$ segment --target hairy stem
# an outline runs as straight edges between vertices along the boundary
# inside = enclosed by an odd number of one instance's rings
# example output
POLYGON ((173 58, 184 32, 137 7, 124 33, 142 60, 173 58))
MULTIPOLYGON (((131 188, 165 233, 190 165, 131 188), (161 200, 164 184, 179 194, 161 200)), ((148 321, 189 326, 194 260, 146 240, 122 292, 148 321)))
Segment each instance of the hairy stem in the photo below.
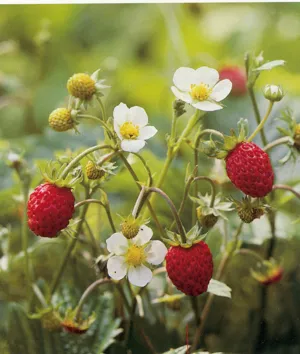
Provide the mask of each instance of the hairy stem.
POLYGON ((275 103, 270 101, 269 104, 267 111, 264 117, 255 130, 246 141, 251 142, 254 138, 263 128, 272 110, 274 104, 275 103))
POLYGON ((277 189, 288 191, 292 193, 298 198, 300 199, 300 193, 296 191, 296 190, 291 187, 287 185, 279 184, 275 185, 273 185, 273 190, 279 190, 277 189))
POLYGON ((183 244, 187 242, 185 231, 179 216, 177 212, 176 208, 172 201, 165 192, 164 192, 160 189, 155 187, 151 187, 147 189, 148 194, 149 193, 154 192, 152 193, 157 193, 163 197, 169 206, 172 212, 174 218, 176 222, 178 231, 181 236, 183 244))
POLYGON ((97 280, 93 283, 86 289, 81 297, 79 302, 77 306, 77 310, 74 317, 74 320, 77 321, 79 320, 81 311, 84 303, 89 295, 98 287, 111 282, 111 279, 105 278, 103 279, 99 279, 97 280))
POLYGON ((290 142, 291 140, 291 138, 287 136, 285 137, 283 137, 276 140, 266 145, 263 150, 266 152, 277 146, 278 146, 282 144, 286 144, 290 142))

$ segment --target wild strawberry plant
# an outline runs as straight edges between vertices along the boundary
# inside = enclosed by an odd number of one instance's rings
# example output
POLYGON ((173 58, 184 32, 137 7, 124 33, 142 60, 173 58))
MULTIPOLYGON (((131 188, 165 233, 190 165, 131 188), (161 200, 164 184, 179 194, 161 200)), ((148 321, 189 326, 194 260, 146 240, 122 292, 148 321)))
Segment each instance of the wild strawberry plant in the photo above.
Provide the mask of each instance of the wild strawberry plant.
MULTIPOLYGON (((274 259, 272 251, 276 237, 275 229, 277 204, 275 189, 284 190, 299 198, 299 193, 289 186, 276 184, 276 176, 269 152, 278 145, 286 144, 290 151, 283 163, 299 152, 299 125, 289 109, 281 114, 289 128, 277 127, 283 136, 270 142, 264 129, 265 124, 272 114, 273 107, 285 97, 281 87, 272 84, 266 86, 263 93, 268 106, 266 112, 259 111, 254 90, 255 83, 261 74, 285 63, 279 60, 266 62, 263 57, 247 54, 245 59, 246 69, 226 66, 219 71, 208 67, 193 68, 181 67, 174 72, 170 94, 174 94, 172 125, 167 140, 167 151, 163 167, 155 175, 150 163, 141 155, 149 139, 155 140, 160 133, 152 124, 144 108, 119 102, 111 112, 106 109, 103 98, 105 90, 110 89, 99 70, 92 74, 76 73, 66 82, 69 95, 68 106, 55 108, 49 115, 49 126, 64 138, 65 131, 74 130, 77 134, 86 120, 94 120, 104 129, 104 139, 99 144, 75 153, 68 152, 42 168, 41 183, 32 187, 31 172, 23 158, 11 152, 7 157, 8 162, 18 175, 24 197, 23 240, 27 294, 27 314, 30 319, 40 320, 45 331, 62 331, 82 336, 95 332, 94 323, 100 315, 98 310, 86 307, 93 300, 97 303, 98 290, 105 295, 109 292, 115 307, 115 316, 110 312, 111 330, 106 333, 108 339, 105 344, 100 343, 94 353, 100 353, 115 341, 122 350, 132 350, 133 332, 141 336, 145 352, 155 352, 152 335, 148 334, 142 320, 153 313, 157 321, 168 325, 168 317, 162 321, 164 308, 178 309, 184 301, 190 300, 194 316, 194 325, 186 347, 180 348, 172 352, 195 352, 205 344, 201 340, 215 295, 227 298, 223 301, 234 301, 234 293, 223 281, 223 276, 230 261, 238 255, 251 258, 255 263, 247 274, 265 287, 278 282, 284 277, 284 266, 274 259), (85 276, 95 278, 79 298, 77 305, 70 308, 62 304, 64 276, 67 267, 72 267, 72 254, 80 241, 91 244, 94 265, 85 276), (241 96, 248 92, 253 106, 256 125, 250 132, 247 119, 239 118, 229 135, 215 129, 203 128, 202 119, 213 111, 223 110, 226 120, 226 106, 222 103, 228 95, 241 96), (52 238, 45 244, 49 248, 54 247, 57 238, 66 238, 66 249, 58 253, 59 263, 51 272, 52 283, 46 284, 36 280, 29 249, 27 226, 38 238, 52 238), (125 168, 131 177, 130 194, 138 191, 136 200, 126 215, 116 216, 107 186, 120 173, 125 168), (244 226, 260 218, 268 218, 272 234, 268 254, 264 257, 260 254, 242 246, 244 226), (164 190, 170 180, 179 176, 169 174, 170 167, 185 144, 190 147, 190 163, 185 166, 186 176, 176 193, 179 197, 176 204, 164 190), (111 231, 100 236, 106 241, 103 245, 93 234, 87 216, 88 210, 94 204, 104 209, 111 231), (217 253, 210 250, 210 236, 219 225, 226 225, 222 232, 223 242, 217 253), (200 161, 214 160, 217 171, 208 175, 198 175, 200 161), (166 203, 172 215, 171 224, 159 211, 159 203, 166 203), (147 178, 141 178, 135 169, 134 158, 143 165, 147 178), (182 217, 188 203, 192 204, 187 222, 182 217), (178 121, 185 119, 185 128, 180 131, 178 121), (252 142, 259 134, 263 144, 252 142), (209 187, 211 191, 204 194, 197 192, 209 187), (230 184, 230 194, 224 186, 230 184), (188 118, 186 111, 193 112, 188 118), (30 187, 36 188, 29 194, 30 187), (220 182, 223 174, 225 182, 220 182), (228 224, 230 229, 228 240, 228 224)), ((181 344, 185 344, 184 333, 180 333, 181 344)), ((102 233, 100 219, 99 228, 102 233)))

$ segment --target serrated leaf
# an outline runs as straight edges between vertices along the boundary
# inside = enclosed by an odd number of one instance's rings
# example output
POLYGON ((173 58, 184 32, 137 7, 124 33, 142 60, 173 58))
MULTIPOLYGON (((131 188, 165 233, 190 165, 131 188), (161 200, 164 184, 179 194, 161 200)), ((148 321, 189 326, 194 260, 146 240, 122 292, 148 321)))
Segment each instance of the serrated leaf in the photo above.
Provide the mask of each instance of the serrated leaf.
POLYGON ((285 65, 286 61, 282 60, 275 60, 266 63, 255 69, 253 70, 257 71, 270 70, 276 67, 285 65))

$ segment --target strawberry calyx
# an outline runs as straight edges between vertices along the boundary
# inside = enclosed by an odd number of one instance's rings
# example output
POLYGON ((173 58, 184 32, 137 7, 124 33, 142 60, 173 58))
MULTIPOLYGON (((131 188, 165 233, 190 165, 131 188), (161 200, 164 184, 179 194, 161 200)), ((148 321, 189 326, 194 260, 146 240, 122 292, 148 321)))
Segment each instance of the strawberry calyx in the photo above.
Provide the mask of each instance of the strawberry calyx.
POLYGON ((43 171, 41 169, 41 173, 45 180, 45 182, 56 185, 56 186, 61 188, 65 187, 66 188, 73 188, 76 184, 81 182, 83 178, 83 174, 82 170, 80 166, 78 166, 70 173, 64 178, 60 177, 62 173, 67 166, 67 162, 53 161, 49 163, 43 171))
POLYGON ((248 133, 248 119, 241 118, 238 123, 238 135, 232 128, 230 136, 226 135, 223 135, 223 142, 214 141, 211 135, 209 140, 201 141, 199 147, 201 152, 205 154, 210 157, 213 157, 219 159, 225 159, 231 151, 235 149, 237 145, 245 141, 248 133))
POLYGON ((170 230, 166 230, 166 231, 168 238, 163 238, 163 241, 168 244, 172 246, 180 246, 184 248, 189 248, 198 243, 206 238, 207 234, 208 233, 202 234, 201 235, 202 229, 197 223, 196 225, 191 228, 186 234, 186 242, 182 242, 182 239, 180 235, 175 232, 170 230))
POLYGON ((271 207, 263 202, 260 198, 252 198, 249 196, 245 196, 247 197, 243 197, 241 201, 235 199, 231 197, 229 199, 236 207, 237 212, 241 220, 246 223, 250 223, 256 219, 260 218, 262 216, 266 213, 270 211, 271 207))
POLYGON ((94 322, 96 319, 96 315, 94 311, 87 319, 77 318, 76 317, 77 312, 78 308, 74 308, 76 309, 68 309, 62 322, 61 321, 61 325, 65 330, 65 331, 76 334, 82 334, 86 332, 94 322))

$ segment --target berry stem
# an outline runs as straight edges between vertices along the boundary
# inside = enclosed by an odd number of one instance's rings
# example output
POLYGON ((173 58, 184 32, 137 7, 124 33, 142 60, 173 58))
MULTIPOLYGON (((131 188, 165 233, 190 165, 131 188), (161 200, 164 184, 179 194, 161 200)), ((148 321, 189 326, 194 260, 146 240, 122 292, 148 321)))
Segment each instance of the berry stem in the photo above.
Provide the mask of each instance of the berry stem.
POLYGON ((77 114, 77 118, 84 118, 94 120, 101 124, 106 130, 109 136, 111 137, 111 133, 110 129, 106 123, 102 119, 92 115, 84 114, 79 114, 78 116, 77 114))
POLYGON ((286 144, 291 143, 291 138, 287 136, 285 137, 283 137, 276 140, 272 142, 265 146, 265 148, 263 150, 266 152, 274 147, 278 146, 282 144, 286 144))
POLYGON ((153 179, 151 171, 147 163, 143 157, 138 153, 130 153, 138 157, 142 163, 144 167, 148 174, 149 179, 148 184, 148 185, 150 188, 153 184, 153 179))
MULTIPOLYGON (((139 182, 139 180, 135 172, 132 168, 131 166, 122 152, 119 152, 119 156, 120 156, 124 163, 124 164, 133 178, 136 183, 137 186, 141 191, 142 187, 139 182)), ((165 237, 165 232, 157 217, 149 200, 147 200, 146 203, 150 213, 160 233, 163 238, 165 237)))
POLYGON ((135 219, 137 217, 138 211, 142 206, 145 194, 146 190, 145 186, 142 186, 142 187, 139 194, 133 209, 132 211, 132 215, 135 219))
POLYGON ((83 158, 87 155, 97 150, 105 149, 109 149, 114 150, 114 149, 112 146, 108 145, 96 145, 96 146, 89 148, 84 151, 75 157, 66 167, 58 178, 60 179, 64 179, 73 167, 83 158))
POLYGON ((113 232, 114 232, 115 234, 116 230, 111 214, 109 203, 103 203, 102 201, 95 199, 87 199, 77 203, 74 207, 77 208, 83 205, 91 203, 95 203, 99 204, 104 207, 105 211, 106 211, 107 217, 113 232))
POLYGON ((154 192, 152 193, 157 193, 159 194, 165 199, 171 210, 177 225, 177 228, 180 235, 183 243, 186 243, 187 241, 185 232, 182 223, 178 214, 175 206, 172 201, 165 192, 164 192, 160 189, 155 187, 146 188, 148 193, 154 192))
MULTIPOLYGON (((199 341, 203 333, 204 329, 210 310, 214 298, 214 294, 210 293, 204 305, 200 319, 200 323, 196 330, 191 350, 192 354, 196 350, 199 341)), ((233 241, 233 245, 230 250, 226 252, 220 262, 219 266, 217 270, 215 279, 219 281, 222 277, 228 263, 230 259, 234 253, 238 244, 239 237, 244 224, 245 223, 241 222, 235 233, 233 241)))
POLYGON ((236 255, 248 255, 256 259, 257 261, 262 262, 264 261, 263 257, 261 257, 258 253, 253 251, 249 249, 240 249, 235 252, 236 255))
POLYGON ((106 121, 107 121, 107 117, 105 107, 102 101, 98 96, 97 99, 97 100, 100 106, 102 117, 103 120, 106 121))
MULTIPOLYGON (((183 211, 185 207, 186 201, 188 197, 189 191, 192 184, 193 183, 202 180, 204 180, 210 183, 211 187, 212 198, 211 199, 210 207, 213 207, 215 199, 216 193, 216 189, 214 181, 210 178, 205 176, 200 176, 196 177, 190 176, 185 186, 184 194, 178 212, 179 217, 183 211)), ((171 231, 176 223, 174 221, 170 227, 171 231)))
MULTIPOLYGON (((266 113, 264 117, 255 130, 246 141, 251 142, 258 133, 263 130, 263 128, 272 110, 274 103, 274 102, 269 101, 269 105, 266 113)), ((265 146, 265 143, 264 144, 265 146)))
POLYGON ((279 184, 275 185, 273 185, 273 190, 279 189, 289 191, 295 195, 296 197, 300 199, 300 193, 296 191, 296 190, 291 187, 287 185, 279 184))
MULTIPOLYGON (((258 76, 256 75, 253 79, 253 72, 250 67, 250 57, 249 53, 246 53, 244 63, 245 61, 245 66, 247 77, 247 84, 248 92, 250 97, 254 112, 255 118, 258 126, 261 122, 261 119, 260 114, 255 95, 254 90, 254 86, 258 76)), ((263 129, 262 131, 261 129, 260 133, 263 144, 263 145, 267 145, 267 140, 263 129)))
POLYGON ((111 279, 105 278, 103 279, 99 279, 94 282, 86 289, 81 297, 77 306, 77 309, 74 317, 74 321, 76 322, 80 319, 80 315, 83 305, 87 298, 94 290, 96 288, 103 285, 111 282, 111 279))
MULTIPOLYGON (((77 242, 77 237, 81 231, 85 217, 86 214, 88 209, 89 203, 86 203, 82 209, 81 210, 79 217, 79 221, 76 228, 74 237, 70 243, 66 251, 63 259, 50 287, 50 290, 48 298, 48 303, 50 303, 53 295, 60 281, 63 274, 69 258, 77 242)), ((91 196, 93 192, 89 193, 88 188, 86 188, 86 198, 90 197, 91 196)))
MULTIPOLYGON (((163 184, 167 174, 170 166, 174 158, 176 157, 179 150, 182 144, 192 131, 195 126, 198 122, 199 118, 203 116, 205 112, 200 112, 198 109, 190 118, 185 128, 176 142, 176 143, 168 145, 167 157, 165 161, 163 168, 156 184, 156 188, 161 188, 163 184)), ((153 206, 154 208, 156 196, 154 193, 150 198, 149 200, 150 202, 153 206)), ((145 211, 143 215, 144 218, 148 217, 147 216, 147 212, 145 211)), ((175 124, 176 120, 174 120, 171 124, 175 124)), ((170 132, 174 131, 173 127, 172 127, 170 132)))

